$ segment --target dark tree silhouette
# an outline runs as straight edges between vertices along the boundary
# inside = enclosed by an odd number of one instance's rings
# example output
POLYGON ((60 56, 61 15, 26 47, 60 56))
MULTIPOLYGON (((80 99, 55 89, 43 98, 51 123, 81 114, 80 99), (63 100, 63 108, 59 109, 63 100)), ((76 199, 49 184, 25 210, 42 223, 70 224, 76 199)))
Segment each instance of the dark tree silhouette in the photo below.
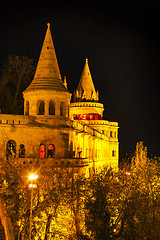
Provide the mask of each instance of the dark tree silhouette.
POLYGON ((29 84, 33 78, 33 75, 35 70, 35 66, 33 60, 26 56, 20 56, 13 55, 9 56, 7 61, 4 65, 2 71, 1 69, 0 86, 0 105, 1 113, 18 114, 23 114, 23 98, 22 93, 26 88, 29 84))

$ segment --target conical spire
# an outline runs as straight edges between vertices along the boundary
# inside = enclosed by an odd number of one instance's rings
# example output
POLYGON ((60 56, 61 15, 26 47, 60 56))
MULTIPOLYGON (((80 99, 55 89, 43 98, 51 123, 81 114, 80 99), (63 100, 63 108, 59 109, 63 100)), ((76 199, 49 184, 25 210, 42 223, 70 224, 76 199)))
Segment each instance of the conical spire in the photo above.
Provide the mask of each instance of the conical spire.
POLYGON ((85 99, 89 101, 98 101, 98 92, 95 91, 95 89, 92 78, 89 67, 88 63, 88 59, 86 57, 86 60, 84 68, 81 76, 80 81, 78 85, 78 87, 75 94, 76 99, 81 101, 81 100, 85 99))
POLYGON ((50 25, 48 22, 47 26, 48 26, 40 55, 33 81, 25 91, 29 91, 41 89, 51 90, 64 91, 68 91, 65 87, 61 78, 61 76, 55 51, 53 42, 50 29, 50 25))

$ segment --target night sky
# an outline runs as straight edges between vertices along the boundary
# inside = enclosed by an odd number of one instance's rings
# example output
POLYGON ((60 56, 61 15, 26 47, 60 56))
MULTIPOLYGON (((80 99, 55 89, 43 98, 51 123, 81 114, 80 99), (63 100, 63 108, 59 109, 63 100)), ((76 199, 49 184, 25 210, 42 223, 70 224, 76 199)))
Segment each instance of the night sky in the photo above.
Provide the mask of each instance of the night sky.
POLYGON ((47 27, 47 22, 51 22, 51 30, 60 69, 62 77, 67 76, 68 87, 71 93, 77 87, 84 65, 86 56, 89 60, 89 66, 96 90, 99 90, 100 100, 104 105, 105 109, 104 114, 104 119, 111 121, 118 121, 119 125, 119 133, 120 149, 135 149, 136 142, 141 140, 148 149, 154 152, 160 152, 160 112, 159 89, 160 73, 159 75, 160 41, 160 2, 152 0, 138 1, 95 1, 66 1, 58 1, 36 3, 35 2, 23 1, 23 5, 18 1, 13 1, 1 3, 0 28, 1 28, 0 41, 0 69, 7 60, 8 55, 12 54, 21 55, 26 55, 33 58, 37 63, 47 27))

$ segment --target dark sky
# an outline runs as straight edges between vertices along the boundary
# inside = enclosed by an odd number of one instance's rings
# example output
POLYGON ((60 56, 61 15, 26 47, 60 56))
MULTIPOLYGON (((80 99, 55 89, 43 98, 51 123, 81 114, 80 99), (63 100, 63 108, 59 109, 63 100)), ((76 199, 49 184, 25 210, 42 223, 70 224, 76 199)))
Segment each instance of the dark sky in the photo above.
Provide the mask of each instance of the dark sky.
POLYGON ((137 141, 142 140, 149 150, 154 151, 160 151, 160 112, 159 89, 159 77, 160 38, 159 34, 160 28, 160 2, 152 0, 138 1, 80 1, 58 1, 40 3, 36 1, 23 1, 23 5, 18 1, 13 1, 1 3, 0 28, 1 28, 0 41, 0 67, 1 69, 9 54, 26 55, 33 58, 37 63, 47 27, 47 22, 51 22, 51 30, 62 77, 67 76, 68 87, 71 92, 77 87, 84 65, 86 56, 89 60, 89 65, 96 90, 99 90, 100 100, 105 105, 104 119, 119 122, 119 134, 120 148, 134 149, 137 141))

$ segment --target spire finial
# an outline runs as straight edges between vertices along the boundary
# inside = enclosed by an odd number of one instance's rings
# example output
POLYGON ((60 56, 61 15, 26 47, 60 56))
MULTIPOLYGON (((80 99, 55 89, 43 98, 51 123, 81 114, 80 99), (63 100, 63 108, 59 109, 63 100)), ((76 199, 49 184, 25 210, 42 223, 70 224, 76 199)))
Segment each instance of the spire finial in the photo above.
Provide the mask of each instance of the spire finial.
POLYGON ((50 28, 50 23, 47 23, 48 28, 50 28))
POLYGON ((66 88, 67 88, 67 85, 66 76, 64 76, 64 83, 63 83, 66 88))
POLYGON ((88 63, 88 58, 86 58, 86 63, 88 63))

